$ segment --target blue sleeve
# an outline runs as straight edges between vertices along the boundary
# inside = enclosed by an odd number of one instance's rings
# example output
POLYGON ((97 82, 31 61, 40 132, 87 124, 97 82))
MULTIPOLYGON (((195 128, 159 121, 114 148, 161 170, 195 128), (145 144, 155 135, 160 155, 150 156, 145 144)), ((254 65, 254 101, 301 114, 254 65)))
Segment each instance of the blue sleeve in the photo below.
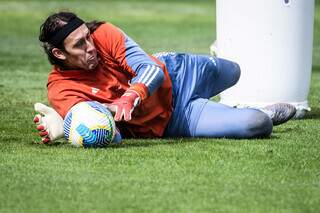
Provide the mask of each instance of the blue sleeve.
POLYGON ((163 83, 165 77, 162 68, 158 65, 141 49, 137 43, 136 43, 130 38, 127 35, 125 40, 126 50, 126 59, 127 63, 135 73, 137 75, 131 80, 130 84, 140 83, 144 84, 148 89, 148 96, 152 95, 155 90, 163 83))

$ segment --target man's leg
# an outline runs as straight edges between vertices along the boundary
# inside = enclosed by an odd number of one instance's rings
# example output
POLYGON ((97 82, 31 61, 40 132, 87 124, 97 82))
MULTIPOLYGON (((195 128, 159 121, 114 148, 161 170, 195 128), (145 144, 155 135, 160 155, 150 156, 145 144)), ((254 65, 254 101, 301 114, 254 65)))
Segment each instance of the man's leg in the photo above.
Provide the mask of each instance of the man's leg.
MULTIPOLYGON (((176 53, 167 53, 158 55, 158 58, 165 63, 168 69, 173 86, 173 90, 174 110, 164 135, 169 137, 174 136, 191 136, 190 131, 191 130, 188 126, 188 120, 189 118, 188 111, 192 109, 187 107, 190 103, 190 101, 204 97, 203 102, 207 102, 209 98, 210 98, 235 84, 239 80, 240 74, 240 68, 236 63, 226 60, 214 57, 203 55, 184 54, 176 53)), ((195 117, 196 121, 199 118, 195 117)))
MULTIPOLYGON (((210 98, 235 85, 238 81, 240 77, 241 71, 240 66, 236 63, 235 62, 219 58, 214 58, 215 62, 216 62, 216 66, 218 70, 218 75, 216 80, 210 84, 212 88, 211 90, 211 94, 209 94, 209 97, 201 97, 204 98, 210 98)), ((211 67, 209 63, 208 65, 207 65, 209 69, 213 67, 212 66, 211 67)), ((210 59, 212 58, 211 56, 210 59)))
POLYGON ((177 105, 185 106, 189 100, 197 98, 210 98, 231 87, 237 83, 240 77, 240 68, 237 63, 224 59, 206 55, 201 55, 178 53, 163 53, 156 55, 157 58, 165 63, 170 75, 170 77, 173 83, 173 90, 177 104, 177 105))
POLYGON ((219 58, 208 56, 198 55, 194 55, 195 59, 197 62, 195 67, 198 71, 198 76, 196 77, 194 93, 193 97, 195 96, 197 97, 209 99, 214 96, 231 87, 237 83, 240 77, 241 70, 239 65, 235 62, 219 58))
POLYGON ((228 138, 252 138, 265 137, 270 135, 272 131, 272 122, 268 115, 258 110, 254 109, 240 109, 234 108, 224 105, 210 101, 208 101, 203 107, 203 103, 200 98, 199 100, 192 101, 191 106, 192 110, 190 116, 189 124, 191 136, 196 137, 210 137, 219 138, 223 137, 228 138), (203 109, 199 114, 199 109, 203 109), (196 124, 192 124, 192 122, 196 122, 196 124))

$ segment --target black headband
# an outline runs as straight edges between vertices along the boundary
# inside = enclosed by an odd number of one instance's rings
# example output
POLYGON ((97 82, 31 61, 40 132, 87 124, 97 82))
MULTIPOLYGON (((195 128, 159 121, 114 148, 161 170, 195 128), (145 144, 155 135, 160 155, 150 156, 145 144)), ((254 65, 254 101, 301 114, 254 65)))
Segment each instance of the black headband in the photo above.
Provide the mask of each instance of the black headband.
POLYGON ((77 17, 74 17, 71 21, 62 27, 54 36, 49 39, 49 43, 50 43, 55 46, 56 46, 61 42, 72 32, 84 23, 84 21, 77 17))

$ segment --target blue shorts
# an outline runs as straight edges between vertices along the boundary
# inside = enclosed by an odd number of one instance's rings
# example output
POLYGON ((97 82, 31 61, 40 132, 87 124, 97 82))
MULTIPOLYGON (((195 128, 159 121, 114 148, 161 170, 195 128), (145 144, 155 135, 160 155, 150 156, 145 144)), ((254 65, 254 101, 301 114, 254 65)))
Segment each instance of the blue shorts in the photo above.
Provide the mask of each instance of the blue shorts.
POLYGON ((240 75, 240 68, 236 63, 226 60, 210 56, 202 55, 197 55, 177 53, 165 53, 157 56, 157 58, 166 64, 173 86, 173 106, 174 108, 172 116, 165 131, 164 137, 193 137, 197 136, 196 131, 198 125, 199 119, 204 107, 208 103, 210 98, 216 95, 235 84, 238 80, 240 75))

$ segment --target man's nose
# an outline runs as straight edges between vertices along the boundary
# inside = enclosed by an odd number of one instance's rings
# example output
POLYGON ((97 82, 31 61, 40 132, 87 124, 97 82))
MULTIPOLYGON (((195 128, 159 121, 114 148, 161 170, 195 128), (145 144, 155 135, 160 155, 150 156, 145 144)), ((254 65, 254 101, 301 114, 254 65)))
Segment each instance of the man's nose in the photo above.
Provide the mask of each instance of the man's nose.
POLYGON ((95 50, 95 46, 94 46, 93 42, 88 41, 87 46, 87 52, 93 52, 95 50))

